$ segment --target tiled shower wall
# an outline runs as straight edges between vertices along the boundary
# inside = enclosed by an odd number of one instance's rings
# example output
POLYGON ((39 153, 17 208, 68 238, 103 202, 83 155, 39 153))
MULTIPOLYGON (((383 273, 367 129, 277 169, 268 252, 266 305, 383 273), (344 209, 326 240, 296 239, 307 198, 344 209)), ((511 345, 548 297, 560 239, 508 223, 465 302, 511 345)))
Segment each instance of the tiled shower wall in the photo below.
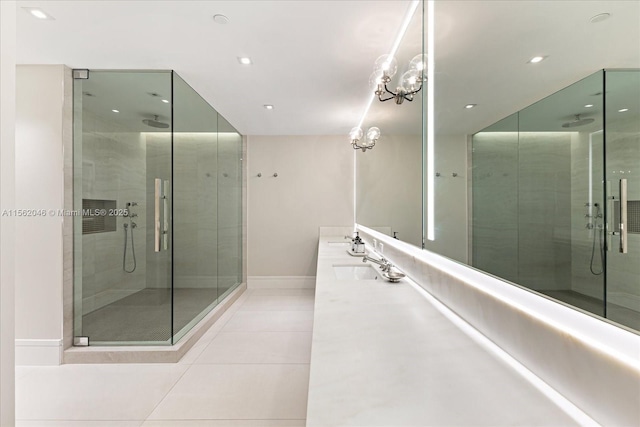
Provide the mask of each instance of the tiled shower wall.
MULTIPOLYGON (((146 174, 145 195, 148 207, 146 214, 148 224, 154 224, 154 216, 155 178, 171 181, 171 134, 167 132, 150 132, 142 134, 146 146, 146 174)), ((150 288, 170 288, 171 268, 171 239, 168 238, 167 249, 157 253, 154 250, 154 226, 146 228, 145 237, 145 246, 151 254, 146 257, 146 278, 145 287, 150 288)))
MULTIPOLYGON (((147 225, 144 199, 146 195, 145 170, 146 154, 145 142, 140 133, 132 132, 120 128, 112 122, 104 120, 85 111, 83 115, 82 178, 82 195, 87 199, 115 200, 117 208, 125 208, 127 202, 137 201, 139 205, 132 210, 139 214, 134 220, 137 224, 137 228, 133 229, 137 266, 133 273, 123 272, 124 235, 124 224, 129 221, 127 217, 117 216, 115 231, 82 235, 82 248, 83 260, 82 269, 83 315, 143 289, 146 266, 145 235, 147 225)), ((131 253, 128 253, 127 268, 133 267, 131 253)))
MULTIPOLYGON (((174 135, 173 206, 173 283, 175 288, 218 288, 218 295, 224 294, 230 287, 240 282, 241 236, 241 165, 238 159, 241 142, 241 135, 224 132, 181 133, 177 131, 174 135)), ((154 178, 171 179, 170 162, 171 158, 170 133, 146 133, 147 191, 147 200, 154 201, 154 178)), ((169 286, 171 273, 169 261, 171 247, 147 258, 147 288, 164 288, 169 286)), ((153 250, 154 230, 149 226, 146 235, 146 245, 153 250)), ((153 221, 154 211, 148 210, 147 221, 153 221)))
POLYGON ((571 164, 570 160, 572 135, 568 133, 500 132, 488 132, 474 135, 473 174, 473 215, 474 219, 473 238, 473 265, 480 269, 536 290, 554 290, 569 289, 571 281, 571 226, 570 222, 571 164))
MULTIPOLYGON (((582 294, 602 300, 603 296, 603 274, 592 274, 591 269, 596 273, 602 272, 602 263, 599 251, 600 239, 606 237, 597 235, 602 232, 596 229, 596 219, 585 215, 597 215, 597 208, 589 209, 588 203, 599 203, 603 215, 603 188, 602 184, 603 162, 603 133, 575 132, 571 149, 571 166, 572 170, 571 181, 571 211, 572 225, 571 236, 572 240, 571 249, 571 289, 582 294), (597 239, 592 263, 591 261, 594 239, 597 239), (589 186, 591 182, 592 195, 591 202, 589 196, 589 186), (589 175, 589 166, 591 162, 591 175, 589 175), (594 228, 590 229, 588 224, 592 224, 594 228)), ((603 225, 603 218, 598 218, 597 225, 603 225)))
POLYGON ((237 156, 241 155, 242 137, 238 133, 222 132, 218 135, 218 211, 217 215, 218 239, 218 292, 221 296, 234 285, 242 281, 241 275, 242 243, 240 236, 242 236, 242 165, 237 156))

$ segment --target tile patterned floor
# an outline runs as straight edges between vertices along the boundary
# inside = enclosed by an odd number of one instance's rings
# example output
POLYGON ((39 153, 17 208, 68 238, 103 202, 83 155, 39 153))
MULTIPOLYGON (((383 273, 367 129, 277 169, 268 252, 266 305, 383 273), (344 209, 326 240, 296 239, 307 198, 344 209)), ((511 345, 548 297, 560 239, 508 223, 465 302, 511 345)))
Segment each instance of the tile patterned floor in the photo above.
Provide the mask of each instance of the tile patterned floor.
POLYGON ((302 289, 249 289, 177 364, 66 365, 53 367, 18 367, 16 378, 16 408, 17 426, 32 427, 296 427, 305 425, 313 315, 314 291, 302 289))

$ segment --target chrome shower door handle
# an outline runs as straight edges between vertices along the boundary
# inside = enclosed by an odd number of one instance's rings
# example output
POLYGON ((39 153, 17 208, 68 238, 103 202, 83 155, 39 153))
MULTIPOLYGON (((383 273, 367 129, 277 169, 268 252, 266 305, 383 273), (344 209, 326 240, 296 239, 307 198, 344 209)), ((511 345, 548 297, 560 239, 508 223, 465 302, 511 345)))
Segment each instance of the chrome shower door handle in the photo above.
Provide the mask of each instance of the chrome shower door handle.
POLYGON ((162 248, 166 251, 168 248, 169 216, 169 207, 168 202, 169 184, 169 180, 164 180, 162 191, 163 213, 163 223, 161 237, 162 235, 162 248))
POLYGON ((619 184, 620 205, 619 214, 619 225, 620 239, 619 252, 627 254, 628 250, 628 245, 627 212, 627 179, 620 179, 619 184))
POLYGON ((161 229, 160 206, 160 200, 162 196, 162 180, 159 178, 155 178, 154 183, 155 187, 154 196, 154 252, 160 252, 161 248, 161 229))

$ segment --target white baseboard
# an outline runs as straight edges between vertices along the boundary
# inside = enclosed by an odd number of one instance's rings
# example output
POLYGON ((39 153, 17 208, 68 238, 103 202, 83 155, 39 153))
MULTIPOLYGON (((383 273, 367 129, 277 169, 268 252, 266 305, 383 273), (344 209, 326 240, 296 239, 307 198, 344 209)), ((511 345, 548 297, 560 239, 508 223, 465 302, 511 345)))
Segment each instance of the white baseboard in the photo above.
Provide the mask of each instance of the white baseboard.
POLYGON ((62 360, 62 339, 15 339, 15 364, 19 366, 56 366, 61 364, 62 360))
POLYGON ((316 276, 249 276, 247 282, 247 288, 252 289, 276 288, 281 289, 315 289, 316 276))

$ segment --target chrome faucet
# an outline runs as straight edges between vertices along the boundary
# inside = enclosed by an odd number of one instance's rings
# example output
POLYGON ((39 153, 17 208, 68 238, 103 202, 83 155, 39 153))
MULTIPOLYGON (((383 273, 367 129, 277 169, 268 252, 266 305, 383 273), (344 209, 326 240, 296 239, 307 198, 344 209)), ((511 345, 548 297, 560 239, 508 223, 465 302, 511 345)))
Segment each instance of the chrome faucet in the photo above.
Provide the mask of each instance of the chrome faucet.
POLYGON ((363 262, 370 261, 376 264, 380 265, 383 277, 392 283, 396 283, 406 276, 404 273, 400 272, 387 260, 383 257, 379 260, 373 259, 364 254, 363 262))
POLYGON ((390 262, 383 257, 382 256, 380 260, 377 260, 366 255, 363 258, 363 262, 370 261, 376 264, 380 265, 381 270, 384 272, 389 272, 393 266, 390 262))

